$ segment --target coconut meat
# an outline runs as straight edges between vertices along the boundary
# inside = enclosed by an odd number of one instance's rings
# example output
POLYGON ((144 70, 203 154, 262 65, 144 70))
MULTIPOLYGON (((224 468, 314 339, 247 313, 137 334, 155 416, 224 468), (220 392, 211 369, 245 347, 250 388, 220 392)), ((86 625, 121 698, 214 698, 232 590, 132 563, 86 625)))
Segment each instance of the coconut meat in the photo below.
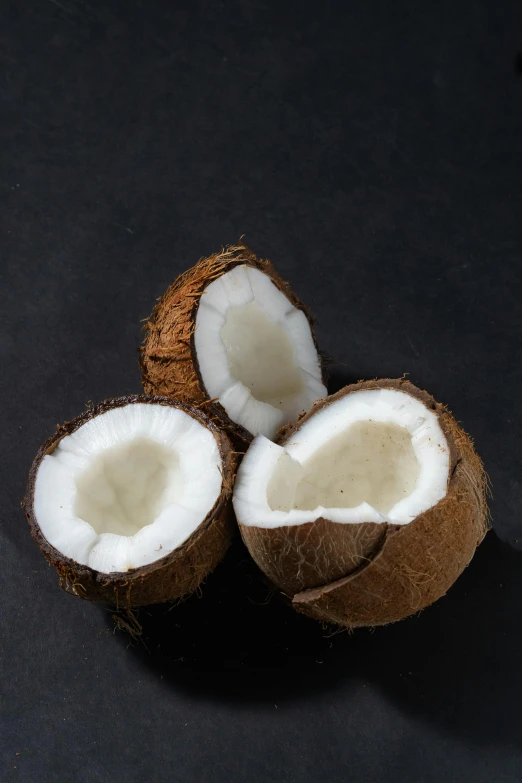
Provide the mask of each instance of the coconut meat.
POLYGON ((230 418, 254 435, 261 434, 271 438, 281 426, 293 420, 316 400, 326 395, 319 359, 308 319, 302 311, 295 307, 264 273, 249 265, 239 265, 209 284, 201 296, 196 319, 195 346, 201 377, 210 398, 218 399, 230 418))
POLYGON ((208 428, 181 409, 159 404, 134 403, 111 409, 88 421, 73 433, 61 439, 54 451, 43 458, 36 476, 34 496, 34 513, 42 533, 52 546, 71 559, 103 573, 122 572, 154 562, 181 546, 203 521, 218 499, 222 487, 221 458, 215 437, 208 428))
POLYGON ((240 524, 269 528, 307 523, 322 517, 338 523, 383 522, 407 524, 445 497, 449 480, 450 456, 448 445, 436 414, 419 400, 404 392, 390 389, 376 389, 353 392, 323 407, 300 427, 282 447, 261 436, 254 439, 239 469, 234 492, 234 508, 240 524))

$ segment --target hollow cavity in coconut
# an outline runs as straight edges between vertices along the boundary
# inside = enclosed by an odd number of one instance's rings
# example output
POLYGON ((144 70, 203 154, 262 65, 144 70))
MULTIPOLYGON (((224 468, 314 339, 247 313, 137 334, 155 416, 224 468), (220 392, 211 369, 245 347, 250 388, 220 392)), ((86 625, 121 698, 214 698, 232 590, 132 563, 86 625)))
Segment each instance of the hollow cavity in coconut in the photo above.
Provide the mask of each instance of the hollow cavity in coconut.
POLYGON ((221 559, 231 541, 232 527, 230 497, 235 471, 235 455, 225 434, 202 412, 168 398, 138 395, 104 402, 63 426, 41 447, 30 471, 25 510, 32 534, 49 561, 56 567, 63 587, 79 597, 124 606, 136 606, 174 599, 193 591, 221 559))
POLYGON ((395 621, 421 610, 444 594, 469 562, 487 529, 484 470, 470 440, 446 409, 410 383, 402 379, 361 382, 315 404, 309 413, 283 432, 276 444, 261 436, 254 439, 238 471, 233 500, 241 534, 254 560, 271 581, 292 599, 294 608, 315 618, 349 627, 381 625, 395 621))
POLYGON ((282 280, 269 262, 258 259, 245 245, 239 245, 202 260, 176 280, 156 306, 147 325, 147 334, 141 353, 144 389, 148 393, 169 395, 198 404, 206 403, 206 411, 228 428, 237 443, 246 444, 257 434, 272 438, 281 426, 289 423, 327 393, 310 317, 287 283, 282 280))

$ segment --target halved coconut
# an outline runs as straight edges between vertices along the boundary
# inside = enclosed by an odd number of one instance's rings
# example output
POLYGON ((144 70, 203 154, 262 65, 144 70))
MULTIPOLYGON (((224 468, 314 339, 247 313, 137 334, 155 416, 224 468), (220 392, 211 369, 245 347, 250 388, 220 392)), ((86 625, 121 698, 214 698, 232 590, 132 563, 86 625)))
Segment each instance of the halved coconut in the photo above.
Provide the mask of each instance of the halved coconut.
POLYGON ((178 278, 159 301, 147 323, 147 333, 141 353, 144 390, 148 393, 168 395, 197 404, 208 403, 207 412, 227 427, 238 444, 247 444, 257 433, 272 438, 280 427, 292 421, 326 393, 322 364, 319 357, 309 314, 287 283, 282 280, 269 261, 259 260, 245 245, 237 245, 201 261, 178 278))
POLYGON ((24 509, 33 535, 47 559, 57 568, 62 586, 79 597, 129 607, 175 599, 193 591, 222 558, 231 540, 232 528, 230 497, 235 471, 235 456, 227 436, 202 412, 168 398, 138 395, 105 401, 63 426, 41 447, 30 471, 24 509))
POLYGON ((348 387, 318 403, 274 443, 260 436, 253 441, 237 474, 233 503, 243 539, 255 561, 269 579, 291 598, 295 608, 318 619, 350 627, 379 625, 396 621, 422 609, 444 594, 469 562, 487 529, 484 470, 471 442, 448 411, 425 393, 403 379, 362 382, 348 387))

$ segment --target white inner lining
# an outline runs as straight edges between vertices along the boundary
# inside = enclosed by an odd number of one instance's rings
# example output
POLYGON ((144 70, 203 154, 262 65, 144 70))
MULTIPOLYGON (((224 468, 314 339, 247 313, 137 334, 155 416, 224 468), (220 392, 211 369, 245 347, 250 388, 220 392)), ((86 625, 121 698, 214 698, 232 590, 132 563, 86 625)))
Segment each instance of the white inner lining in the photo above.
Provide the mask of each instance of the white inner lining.
POLYGON ((179 454, 150 439, 136 438, 126 444, 108 449, 95 457, 92 464, 76 481, 77 493, 74 513, 90 524, 97 533, 113 533, 130 537, 142 528, 154 522, 165 505, 176 502, 183 491, 179 454))
POLYGON ((229 308, 225 322, 221 330, 221 338, 225 346, 231 376, 244 385, 255 399, 282 410, 293 407, 293 399, 304 391, 304 384, 302 374, 296 365, 291 341, 285 329, 277 323, 271 321, 255 300, 245 306, 229 308), (273 372, 275 367, 279 368, 277 372, 273 372))
POLYGON ((357 391, 325 407, 303 425, 283 448, 260 436, 253 441, 239 469, 234 492, 234 506, 238 520, 243 524, 264 527, 303 524, 323 516, 340 523, 378 522, 387 521, 397 524, 407 524, 444 497, 447 490, 450 461, 449 449, 435 413, 418 400, 403 392, 389 389, 357 391))
POLYGON ((411 494, 418 478, 419 466, 408 430, 395 424, 367 421, 358 421, 324 445, 301 467, 286 454, 282 457, 277 470, 270 479, 267 491, 268 503, 272 510, 310 510, 320 506, 331 508, 354 507, 366 502, 382 514, 386 514, 401 500, 411 494))
POLYGON ((86 423, 71 435, 64 437, 53 452, 42 460, 35 482, 34 509, 36 519, 46 539, 63 554, 102 573, 121 572, 154 562, 180 546, 202 522, 218 498, 222 487, 221 460, 217 443, 211 431, 180 409, 156 404, 135 403, 109 410, 86 423))
POLYGON ((307 318, 302 311, 296 309, 264 273, 247 265, 239 265, 208 285, 201 297, 196 320, 195 345, 202 379, 211 398, 218 398, 231 419, 252 433, 273 437, 280 426, 293 420, 317 399, 326 395, 326 389, 322 382, 321 367, 307 318))

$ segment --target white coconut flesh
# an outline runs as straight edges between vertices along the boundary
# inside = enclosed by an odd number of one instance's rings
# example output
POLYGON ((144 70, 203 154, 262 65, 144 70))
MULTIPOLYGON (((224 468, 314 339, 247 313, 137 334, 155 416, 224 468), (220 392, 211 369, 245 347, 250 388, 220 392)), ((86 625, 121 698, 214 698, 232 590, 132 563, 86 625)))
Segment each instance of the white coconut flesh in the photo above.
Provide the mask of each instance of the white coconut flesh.
POLYGON ((64 437, 52 453, 44 457, 37 472, 34 496, 34 514, 44 537, 64 555, 101 573, 122 572, 154 562, 181 546, 204 520, 218 498, 222 487, 221 459, 217 442, 211 431, 181 409, 157 404, 134 403, 107 411, 90 420, 70 435, 64 437))
POLYGON ((201 296, 196 319, 195 346, 201 376, 209 397, 218 399, 230 418, 251 433, 273 437, 279 427, 293 420, 302 412, 309 409, 313 402, 327 393, 322 381, 321 366, 308 320, 303 312, 295 307, 264 273, 248 265, 239 265, 208 285, 201 296))
POLYGON ((234 508, 240 524, 268 528, 303 524, 323 517, 339 523, 382 522, 407 524, 440 501, 447 493, 450 464, 449 448, 436 414, 415 398, 398 390, 380 389, 354 392, 324 407, 301 426, 284 446, 276 445, 261 435, 254 439, 239 469, 234 491, 234 508))

